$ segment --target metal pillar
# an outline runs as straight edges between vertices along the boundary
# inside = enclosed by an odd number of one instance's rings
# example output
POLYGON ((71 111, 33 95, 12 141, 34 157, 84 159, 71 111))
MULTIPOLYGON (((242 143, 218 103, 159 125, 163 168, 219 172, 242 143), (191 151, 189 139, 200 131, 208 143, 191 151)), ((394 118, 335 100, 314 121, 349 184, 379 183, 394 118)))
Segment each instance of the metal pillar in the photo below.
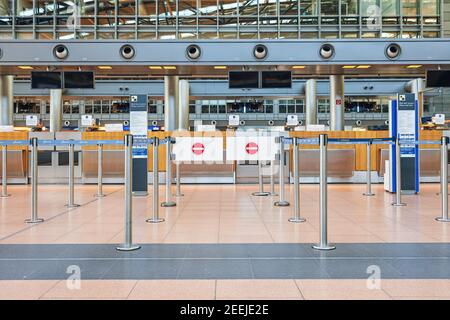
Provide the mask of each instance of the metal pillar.
POLYGON ((170 137, 167 137, 168 140, 166 144, 166 183, 165 198, 166 198, 165 202, 162 202, 161 205, 163 207, 172 207, 176 206, 176 204, 172 199, 172 194, 171 190, 172 182, 172 176, 171 159, 172 145, 172 141, 170 137))
POLYGON ((328 137, 326 134, 322 134, 319 136, 320 158, 320 177, 319 175, 320 184, 319 189, 320 187, 320 241, 318 245, 314 245, 313 248, 319 250, 332 250, 337 247, 328 244, 328 230, 327 226, 328 222, 327 217, 327 207, 328 203, 327 198, 327 153, 328 137))
POLYGON ((7 187, 7 145, 3 145, 2 148, 2 190, 1 195, 0 197, 5 198, 11 196, 8 194, 7 187))
POLYGON ((424 79, 420 78, 415 78, 417 79, 410 80, 405 86, 406 93, 407 92, 414 93, 418 104, 419 117, 418 115, 419 126, 421 123, 421 119, 423 114, 424 98, 424 91, 426 86, 425 81, 424 79))
POLYGON ((153 190, 152 213, 152 218, 146 220, 146 222, 151 223, 157 223, 162 222, 165 220, 159 217, 159 183, 158 160, 158 154, 159 140, 156 136, 153 139, 153 162, 152 160, 153 166, 153 190))
POLYGON ((317 84, 315 79, 310 79, 306 81, 305 86, 305 103, 306 125, 314 125, 318 123, 317 114, 317 84))
POLYGON ((344 103, 344 75, 330 75, 330 130, 335 131, 344 130, 344 110, 345 112, 344 103))
POLYGON ((62 89, 51 89, 50 92, 50 122, 49 131, 52 132, 57 132, 61 130, 62 126, 62 101, 63 97, 62 93, 62 89))
POLYGON ((294 137, 292 138, 293 152, 293 165, 294 187, 294 217, 289 219, 288 222, 298 223, 306 221, 306 219, 300 217, 300 209, 299 192, 300 194, 299 185, 299 166, 298 151, 299 153, 298 146, 298 138, 294 137))
POLYGON ((396 160, 396 196, 395 200, 397 200, 391 205, 396 206, 406 206, 406 204, 401 202, 401 153, 399 139, 397 136, 395 147, 396 145, 396 150, 395 154, 396 160))
POLYGON ((372 193, 371 186, 371 150, 372 142, 369 140, 367 144, 367 161, 366 180, 366 192, 362 194, 366 196, 373 196, 376 194, 372 193))
POLYGON ((97 192, 95 196, 96 197, 105 197, 105 194, 103 194, 103 172, 102 168, 103 160, 103 146, 104 145, 100 144, 98 146, 98 165, 97 192))
POLYGON ((263 174, 262 161, 260 160, 258 160, 258 177, 259 191, 257 192, 252 193, 253 196, 267 196, 271 193, 268 192, 265 192, 264 189, 263 174))
POLYGON ((179 130, 184 131, 188 131, 189 129, 189 104, 190 96, 189 85, 189 81, 187 80, 179 80, 179 92, 178 115, 178 124, 176 129, 179 130))
POLYGON ((30 138, 31 156, 30 166, 31 174, 31 218, 24 221, 27 223, 39 223, 44 221, 44 219, 38 217, 38 210, 37 206, 38 200, 38 171, 37 160, 38 144, 38 140, 36 137, 30 138))
POLYGON ((444 135, 441 139, 441 210, 442 212, 441 217, 437 217, 435 220, 442 222, 450 222, 450 219, 448 215, 448 148, 449 138, 444 135))
POLYGON ((2 75, 0 78, 0 125, 9 125, 9 126, 13 125, 13 113, 14 109, 13 100, 13 83, 14 75, 2 75))
POLYGON ((181 191, 181 175, 180 168, 180 164, 177 160, 176 165, 176 191, 175 196, 178 197, 184 196, 184 195, 181 191))
POLYGON ((131 134, 127 134, 124 138, 125 148, 125 175, 124 173, 125 180, 125 184, 124 188, 125 198, 125 236, 124 243, 115 249, 122 251, 130 251, 140 249, 140 246, 132 243, 132 164, 132 153, 133 137, 131 134))
POLYGON ((179 76, 164 76, 164 121, 165 131, 172 131, 176 130, 179 126, 178 122, 179 120, 179 76))
POLYGON ((276 196, 278 195, 275 190, 275 180, 274 182, 275 176, 275 165, 274 160, 270 160, 270 195, 272 196, 276 196))
POLYGON ((284 173, 284 157, 285 153, 284 146, 284 142, 283 137, 279 137, 279 200, 274 203, 275 206, 281 206, 279 207, 289 206, 290 204, 289 202, 285 200, 285 183, 284 178, 285 180, 284 173))
POLYGON ((80 205, 74 203, 74 159, 75 155, 74 148, 74 144, 69 144, 69 201, 67 205, 66 206, 70 208, 79 207, 80 205))

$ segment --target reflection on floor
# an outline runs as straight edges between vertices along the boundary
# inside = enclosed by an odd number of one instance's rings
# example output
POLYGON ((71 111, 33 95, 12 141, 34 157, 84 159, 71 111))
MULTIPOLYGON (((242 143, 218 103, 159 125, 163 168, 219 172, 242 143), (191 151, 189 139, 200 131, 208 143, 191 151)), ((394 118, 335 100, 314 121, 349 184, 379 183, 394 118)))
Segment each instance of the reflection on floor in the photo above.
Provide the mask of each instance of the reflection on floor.
POLYGON ((351 299, 434 298, 450 298, 450 224, 436 222, 434 218, 440 215, 439 184, 423 184, 419 195, 402 197, 407 207, 391 207, 393 196, 383 191, 382 186, 374 186, 375 197, 363 197, 364 185, 329 185, 329 240, 339 245, 337 251, 321 254, 310 249, 310 244, 316 242, 319 236, 318 185, 301 185, 301 214, 308 221, 296 224, 287 221, 292 215, 293 206, 281 208, 272 205, 276 197, 255 197, 250 194, 258 188, 253 185, 183 185, 184 197, 177 198, 177 207, 161 208, 159 214, 167 220, 159 224, 149 224, 144 221, 151 215, 152 197, 135 197, 133 203, 133 241, 140 244, 184 244, 170 247, 171 256, 163 257, 165 245, 145 246, 139 251, 118 256, 113 245, 123 241, 123 186, 104 186, 107 197, 98 199, 93 196, 96 186, 76 186, 76 201, 81 207, 70 210, 64 207, 67 201, 68 191, 66 186, 39 186, 39 214, 46 222, 29 226, 23 222, 30 214, 30 188, 25 186, 9 186, 11 197, 0 199, 0 263, 3 274, 0 278, 0 299, 31 298, 131 298, 166 299, 177 298, 224 299, 228 298, 287 299, 347 298, 351 299), (74 288, 65 279, 76 273, 77 265, 81 271, 81 289, 74 288), (252 256, 251 248, 256 248, 267 256, 252 256), (176 246, 187 249, 181 252, 173 250, 176 246), (244 244, 229 246, 216 244, 244 244), (67 271, 69 264, 76 267, 67 271), (189 256, 189 249, 196 254, 189 256), (297 247, 291 243, 304 244, 297 247))

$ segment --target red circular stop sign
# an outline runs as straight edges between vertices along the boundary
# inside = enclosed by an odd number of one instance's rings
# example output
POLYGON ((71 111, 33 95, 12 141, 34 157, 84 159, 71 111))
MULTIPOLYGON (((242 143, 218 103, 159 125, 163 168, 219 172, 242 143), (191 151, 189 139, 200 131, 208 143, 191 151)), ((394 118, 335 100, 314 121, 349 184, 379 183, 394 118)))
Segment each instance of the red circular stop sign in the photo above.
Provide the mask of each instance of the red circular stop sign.
POLYGON ((249 142, 248 144, 247 142, 245 149, 248 154, 252 155, 257 153, 259 149, 259 145, 253 142, 249 142))
POLYGON ((202 143, 196 142, 198 143, 194 143, 192 147, 192 152, 196 155, 200 155, 204 153, 205 147, 202 143))

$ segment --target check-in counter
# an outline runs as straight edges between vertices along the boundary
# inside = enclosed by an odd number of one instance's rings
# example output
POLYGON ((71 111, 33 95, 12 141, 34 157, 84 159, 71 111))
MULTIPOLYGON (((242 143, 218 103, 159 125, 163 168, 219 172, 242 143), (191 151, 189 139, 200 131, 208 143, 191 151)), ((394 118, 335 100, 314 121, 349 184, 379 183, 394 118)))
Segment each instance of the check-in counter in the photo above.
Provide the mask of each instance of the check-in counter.
MULTIPOLYGON (((13 184, 17 183, 20 184, 27 183, 28 159, 28 146, 7 146, 7 174, 8 182, 13 184)), ((12 132, 0 132, 0 140, 28 140, 28 132, 22 131, 16 131, 12 132)), ((0 169, 3 164, 2 162, 2 158, 0 155, 0 169)), ((0 170, 0 179, 2 176, 2 170, 0 170)))
MULTIPOLYGON (((123 183, 124 177, 124 147, 119 145, 103 145, 103 160, 102 165, 103 183, 123 183)), ((97 183, 98 167, 98 146, 83 146, 81 159, 82 167, 82 183, 97 183)), ((82 140, 119 140, 123 141, 125 133, 123 132, 83 132, 81 136, 82 140)))

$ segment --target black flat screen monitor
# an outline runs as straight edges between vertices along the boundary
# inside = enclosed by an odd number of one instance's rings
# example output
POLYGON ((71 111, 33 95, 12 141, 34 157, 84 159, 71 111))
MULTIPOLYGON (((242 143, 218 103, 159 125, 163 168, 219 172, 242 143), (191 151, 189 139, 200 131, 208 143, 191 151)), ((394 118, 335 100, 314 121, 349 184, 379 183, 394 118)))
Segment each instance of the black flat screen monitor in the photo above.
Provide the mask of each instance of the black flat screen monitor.
POLYGON ((64 88, 69 89, 94 89, 94 74, 93 72, 71 71, 69 72, 64 72, 64 88))
POLYGON ((262 78, 261 87, 264 88, 291 88, 292 86, 292 76, 290 71, 263 71, 262 74, 262 78))
POLYGON ((229 89, 233 89, 259 88, 259 72, 251 71, 230 71, 229 74, 229 89))
POLYGON ((31 73, 31 88, 34 89, 61 89, 62 87, 62 81, 61 72, 50 72, 34 71, 32 72, 31 73))
POLYGON ((427 72, 426 83, 426 87, 430 88, 439 87, 450 87, 450 70, 428 70, 427 72))

